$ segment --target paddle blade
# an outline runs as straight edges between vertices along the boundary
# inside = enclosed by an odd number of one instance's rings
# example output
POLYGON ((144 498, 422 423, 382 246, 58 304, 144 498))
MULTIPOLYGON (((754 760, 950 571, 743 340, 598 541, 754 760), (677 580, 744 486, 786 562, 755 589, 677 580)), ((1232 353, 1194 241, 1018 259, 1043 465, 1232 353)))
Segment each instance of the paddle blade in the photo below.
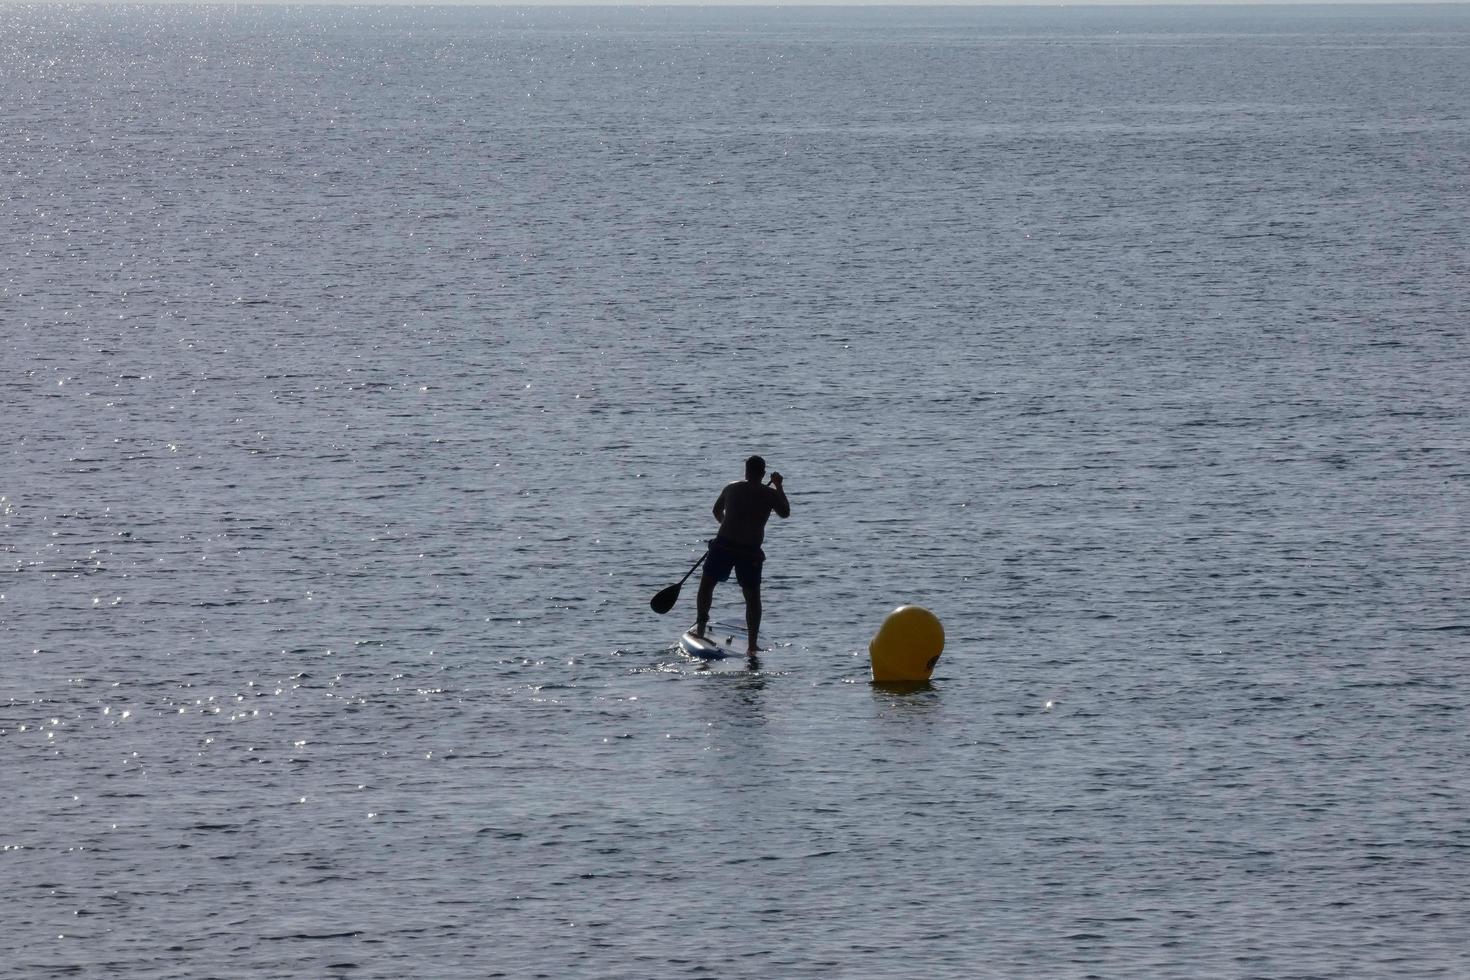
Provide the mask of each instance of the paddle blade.
POLYGON ((670 611, 674 606, 679 596, 681 589, 681 583, 666 588, 657 593, 650 601, 650 606, 653 611, 661 615, 670 611))

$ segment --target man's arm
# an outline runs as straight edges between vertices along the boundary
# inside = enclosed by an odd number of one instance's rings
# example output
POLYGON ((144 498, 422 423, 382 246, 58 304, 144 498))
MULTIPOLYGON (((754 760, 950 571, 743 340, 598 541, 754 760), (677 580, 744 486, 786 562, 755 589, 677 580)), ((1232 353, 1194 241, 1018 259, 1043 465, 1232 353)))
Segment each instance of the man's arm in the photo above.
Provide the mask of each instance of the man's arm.
POLYGON ((775 490, 776 499, 773 503, 773 510, 783 519, 789 518, 791 512, 789 501, 784 493, 782 476, 777 472, 773 472, 771 478, 771 487, 775 490))
POLYGON ((728 486, 721 491, 712 509, 713 515, 717 522, 723 522, 726 505, 726 495, 728 490, 728 486))

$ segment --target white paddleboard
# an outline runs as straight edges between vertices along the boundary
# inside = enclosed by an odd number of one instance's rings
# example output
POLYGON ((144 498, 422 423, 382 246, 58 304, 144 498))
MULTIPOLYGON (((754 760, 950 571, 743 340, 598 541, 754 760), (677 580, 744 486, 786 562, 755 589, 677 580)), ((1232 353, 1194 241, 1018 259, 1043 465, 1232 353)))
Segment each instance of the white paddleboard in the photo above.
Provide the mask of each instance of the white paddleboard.
POLYGON ((704 637, 694 635, 692 627, 683 633, 679 641, 679 648, 685 655, 704 660, 717 660, 735 656, 742 657, 748 655, 748 633, 744 626, 730 623, 716 622, 707 625, 704 637))

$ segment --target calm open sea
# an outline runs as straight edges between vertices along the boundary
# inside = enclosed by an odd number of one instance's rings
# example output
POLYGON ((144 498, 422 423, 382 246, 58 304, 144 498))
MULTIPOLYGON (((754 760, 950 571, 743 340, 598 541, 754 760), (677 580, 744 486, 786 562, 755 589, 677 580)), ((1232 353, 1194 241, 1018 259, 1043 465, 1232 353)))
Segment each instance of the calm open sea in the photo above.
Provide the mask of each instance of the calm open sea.
MULTIPOLYGON (((1470 561, 1470 7, 563 10, 0 5, 0 923, 0 976, 454 978, 1452 977, 1470 976, 1470 561), (766 631, 777 646, 758 667, 701 668, 671 649, 692 616, 694 580, 666 618, 646 606, 700 554, 714 496, 753 451, 784 473, 795 513, 767 533, 766 631), (949 633, 933 686, 914 693, 873 688, 865 648, 885 613, 904 601, 929 606, 949 633)), ((733 582, 717 594, 717 615, 741 614, 733 582)))

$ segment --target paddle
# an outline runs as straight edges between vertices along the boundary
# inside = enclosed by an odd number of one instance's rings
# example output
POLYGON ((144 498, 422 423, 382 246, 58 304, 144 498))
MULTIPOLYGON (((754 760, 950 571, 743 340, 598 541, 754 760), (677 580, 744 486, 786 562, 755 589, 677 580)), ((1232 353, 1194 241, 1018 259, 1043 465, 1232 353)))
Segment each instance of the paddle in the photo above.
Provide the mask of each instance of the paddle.
POLYGON ((694 564, 679 582, 658 592, 650 601, 650 606, 653 611, 661 615, 666 613, 672 609, 678 599, 682 585, 705 560, 708 554, 706 551, 694 564))

